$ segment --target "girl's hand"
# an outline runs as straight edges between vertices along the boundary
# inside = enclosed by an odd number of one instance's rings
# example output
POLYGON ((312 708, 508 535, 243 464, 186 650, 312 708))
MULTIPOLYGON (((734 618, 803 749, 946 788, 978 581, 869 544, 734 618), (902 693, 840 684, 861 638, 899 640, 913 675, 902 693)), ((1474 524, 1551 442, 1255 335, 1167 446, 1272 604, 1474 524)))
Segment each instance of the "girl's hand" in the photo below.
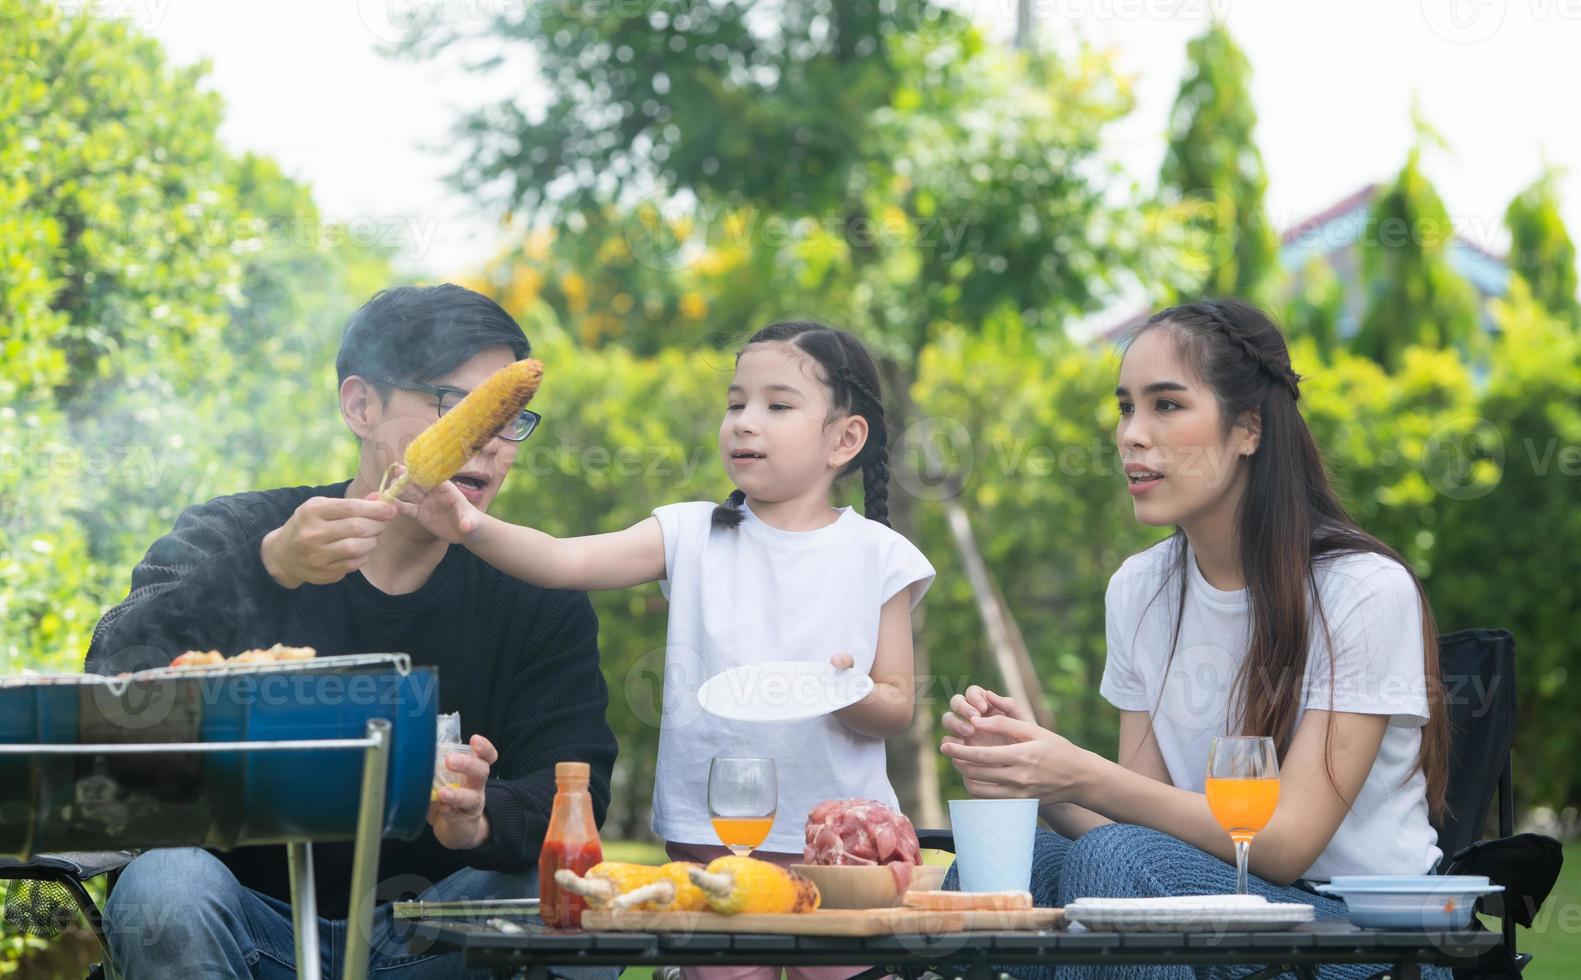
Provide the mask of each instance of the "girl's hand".
MULTIPOLYGON (((464 544, 482 523, 482 514, 471 504, 454 484, 446 481, 427 491, 409 484, 395 501, 400 515, 412 519, 437 537, 450 543, 464 544)), ((405 471, 398 463, 394 472, 397 477, 405 471)))
POLYGON ((849 669, 854 667, 854 660, 851 655, 844 653, 834 654, 830 659, 831 665, 837 669, 849 669))
POLYGON ((1030 722, 1000 714, 978 716, 971 726, 971 736, 947 735, 941 742, 940 751, 949 758, 963 777, 967 790, 976 798, 1035 798, 1044 803, 1071 802, 1075 790, 1086 774, 1089 754, 1058 734, 1045 730, 1030 722))

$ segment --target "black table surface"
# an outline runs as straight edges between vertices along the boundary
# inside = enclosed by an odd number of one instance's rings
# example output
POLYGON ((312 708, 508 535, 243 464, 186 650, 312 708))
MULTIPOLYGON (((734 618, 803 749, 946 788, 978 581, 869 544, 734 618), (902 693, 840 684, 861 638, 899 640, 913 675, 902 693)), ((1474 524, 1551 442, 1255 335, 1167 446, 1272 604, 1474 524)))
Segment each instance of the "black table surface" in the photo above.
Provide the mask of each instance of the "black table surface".
POLYGON ((898 967, 943 966, 965 974, 973 964, 1062 963, 1241 963, 1250 964, 1395 963, 1402 962, 1462 964, 1501 943, 1500 934, 1481 930, 1461 932, 1388 931, 1356 928, 1346 920, 1322 920, 1279 931, 1245 932, 1096 932, 1077 929, 1046 932, 984 932, 866 937, 817 937, 753 934, 554 931, 535 920, 520 919, 511 921, 521 932, 504 931, 495 924, 449 920, 416 920, 412 924, 414 942, 463 951, 466 966, 489 969, 555 966, 722 965, 873 965, 898 967))

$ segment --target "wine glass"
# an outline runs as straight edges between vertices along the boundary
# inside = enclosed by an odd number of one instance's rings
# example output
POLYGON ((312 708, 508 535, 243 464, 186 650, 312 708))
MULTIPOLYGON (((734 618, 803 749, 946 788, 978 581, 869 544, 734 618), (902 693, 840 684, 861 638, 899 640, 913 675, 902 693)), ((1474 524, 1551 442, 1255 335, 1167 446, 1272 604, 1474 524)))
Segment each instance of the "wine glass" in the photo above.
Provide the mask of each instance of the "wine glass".
POLYGON ((1277 754, 1273 739, 1268 737, 1235 736, 1212 739, 1206 777, 1206 796, 1212 813, 1234 842, 1237 868, 1236 894, 1248 893, 1248 857, 1252 838, 1266 826, 1276 809, 1279 793, 1279 778, 1277 754))
POLYGON ((738 856, 747 856, 767 838, 777 811, 777 776, 774 759, 768 758, 717 756, 710 761, 707 793, 709 813, 714 827, 723 844, 738 856))

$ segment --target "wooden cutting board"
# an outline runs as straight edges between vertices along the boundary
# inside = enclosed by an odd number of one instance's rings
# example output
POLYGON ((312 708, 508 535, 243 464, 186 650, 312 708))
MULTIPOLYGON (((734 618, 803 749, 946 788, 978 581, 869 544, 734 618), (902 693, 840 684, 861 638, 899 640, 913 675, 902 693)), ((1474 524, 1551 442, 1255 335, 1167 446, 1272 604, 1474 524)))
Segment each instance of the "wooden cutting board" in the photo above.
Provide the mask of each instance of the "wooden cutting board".
POLYGON ((1041 908, 1024 911, 993 911, 945 912, 895 908, 863 910, 823 910, 802 914, 748 914, 725 916, 710 912, 629 912, 583 911, 581 919, 583 930, 594 931, 744 933, 820 936, 870 937, 898 934, 932 934, 977 931, 1045 931, 1065 928, 1064 910, 1041 908))

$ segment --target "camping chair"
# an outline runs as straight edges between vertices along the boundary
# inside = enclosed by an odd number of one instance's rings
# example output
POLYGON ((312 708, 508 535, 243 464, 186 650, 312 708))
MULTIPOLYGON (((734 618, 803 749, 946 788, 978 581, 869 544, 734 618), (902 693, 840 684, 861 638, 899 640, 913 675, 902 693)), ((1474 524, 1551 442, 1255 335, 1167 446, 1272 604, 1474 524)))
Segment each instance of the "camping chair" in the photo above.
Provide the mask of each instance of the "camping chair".
POLYGON ((1451 729, 1447 800, 1449 811, 1439 830, 1439 845, 1445 856, 1439 867, 1442 873, 1485 875, 1506 891, 1479 900, 1479 911, 1500 917, 1504 943, 1472 967, 1456 972, 1467 977, 1518 977, 1532 957, 1517 950, 1516 925, 1530 928, 1557 879, 1563 860, 1561 844, 1551 837, 1532 833, 1515 835, 1511 755, 1517 712, 1514 640, 1506 630, 1470 629, 1439 636, 1439 659, 1451 729), (1498 796, 1497 836, 1483 841, 1489 805, 1498 796))
MULTIPOLYGON (((1439 845, 1445 856, 1439 866, 1440 873, 1485 875, 1506 891, 1480 900, 1477 910, 1500 917, 1504 943, 1469 967, 1455 971, 1463 980, 1519 977, 1532 956, 1517 952, 1515 926, 1530 927, 1556 880, 1562 863, 1562 847, 1554 838, 1536 834, 1514 835, 1514 803, 1511 769, 1511 750, 1517 714, 1513 637, 1504 629, 1467 629, 1438 637, 1440 665, 1451 731, 1447 801, 1450 809, 1439 830, 1439 845), (1499 798, 1496 839, 1481 840, 1489 805, 1496 792, 1499 798)), ((918 830, 921 847, 955 852, 951 830, 918 830)))
MULTIPOLYGON (((41 854, 26 863, 0 856, 0 883, 6 884, 0 895, 4 901, 3 919, 6 930, 53 940, 64 933, 75 921, 79 911, 100 946, 104 965, 112 961, 99 909, 85 888, 86 883, 101 875, 110 874, 109 887, 113 888, 115 879, 135 855, 129 851, 41 854)), ((89 976, 104 976, 102 966, 89 976)))

